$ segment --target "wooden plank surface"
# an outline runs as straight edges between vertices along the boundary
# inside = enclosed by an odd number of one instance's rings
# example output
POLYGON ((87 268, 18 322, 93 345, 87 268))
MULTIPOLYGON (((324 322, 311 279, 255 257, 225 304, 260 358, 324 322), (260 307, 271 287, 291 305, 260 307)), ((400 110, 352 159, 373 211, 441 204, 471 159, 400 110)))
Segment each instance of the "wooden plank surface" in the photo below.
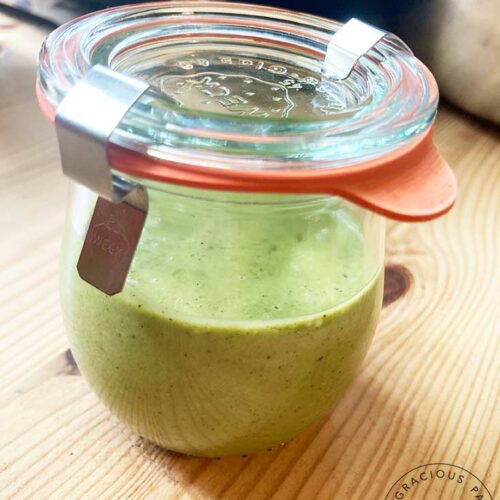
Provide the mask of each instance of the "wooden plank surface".
MULTIPOLYGON (((445 107, 439 113, 435 140, 459 177, 460 196, 454 211, 436 222, 414 225, 390 223, 388 227, 385 307, 373 346, 355 382, 329 416, 280 449, 244 458, 213 460, 184 457, 153 447, 125 429, 103 408, 79 374, 68 351, 58 303, 58 257, 65 205, 66 183, 60 172, 54 132, 39 113, 33 92, 37 52, 46 31, 0 13, 0 498, 116 498, 251 499, 326 498, 375 500, 384 498, 390 487, 403 473, 419 465, 436 462, 452 463, 473 471, 487 486, 493 497, 499 495, 499 351, 500 147, 498 130, 445 107)), ((435 499, 463 498, 445 487, 435 499)))

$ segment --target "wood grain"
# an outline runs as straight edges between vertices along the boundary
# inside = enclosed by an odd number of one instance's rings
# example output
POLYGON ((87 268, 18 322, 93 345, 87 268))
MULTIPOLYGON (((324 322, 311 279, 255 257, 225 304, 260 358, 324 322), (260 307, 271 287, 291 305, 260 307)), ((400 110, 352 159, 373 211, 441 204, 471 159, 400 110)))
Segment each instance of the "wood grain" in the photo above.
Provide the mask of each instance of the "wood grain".
MULTIPOLYGON (((485 483, 495 498, 499 493, 499 352, 500 146, 498 131, 444 106, 440 111, 435 140, 459 177, 460 195, 453 212, 432 223, 414 225, 388 224, 386 304, 375 341, 357 379, 330 415, 282 448, 248 457, 212 460, 183 457, 152 446, 123 428, 101 405, 89 389, 69 356, 59 310, 57 283, 58 256, 65 201, 65 181, 60 173, 54 133, 39 114, 34 96, 36 53, 45 34, 43 29, 26 25, 0 12, 0 432, 0 498, 13 499, 63 498, 288 499, 383 499, 393 482, 412 467, 433 462, 453 463, 473 471, 485 483)), ((439 499, 459 498, 444 490, 439 499)))

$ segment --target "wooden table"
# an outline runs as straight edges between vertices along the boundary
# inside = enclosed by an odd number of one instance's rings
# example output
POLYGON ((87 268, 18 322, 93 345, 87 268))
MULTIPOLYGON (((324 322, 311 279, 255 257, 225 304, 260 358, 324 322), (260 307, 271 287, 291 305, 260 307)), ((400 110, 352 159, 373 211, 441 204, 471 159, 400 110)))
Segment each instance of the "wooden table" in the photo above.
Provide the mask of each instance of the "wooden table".
MULTIPOLYGON (((499 354, 500 146, 497 130, 447 107, 440 109, 435 140, 459 177, 460 197, 452 213, 432 223, 413 225, 390 223, 388 229, 385 307, 375 341, 359 375, 331 414, 281 449, 244 458, 214 460, 191 458, 171 453, 144 442, 109 415, 81 378, 68 350, 58 302, 58 257, 65 205, 66 182, 60 170, 54 132, 39 113, 34 94, 36 55, 46 30, 0 14, 0 498, 222 498, 383 499, 392 484, 407 471, 419 465, 434 462, 452 463, 470 470, 486 484, 493 496, 499 495, 499 354)), ((460 498, 444 488, 439 499, 460 498)))

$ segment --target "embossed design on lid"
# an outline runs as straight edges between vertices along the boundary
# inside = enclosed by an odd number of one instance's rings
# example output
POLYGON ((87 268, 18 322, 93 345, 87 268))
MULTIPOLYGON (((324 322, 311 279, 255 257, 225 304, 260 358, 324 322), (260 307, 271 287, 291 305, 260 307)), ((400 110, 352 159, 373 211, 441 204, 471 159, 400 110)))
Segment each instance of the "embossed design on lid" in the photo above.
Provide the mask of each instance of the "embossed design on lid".
POLYGON ((50 35, 40 55, 38 93, 42 107, 50 118, 68 91, 94 64, 104 64, 115 71, 147 81, 150 86, 127 113, 109 139, 108 154, 112 166, 126 175, 206 188, 242 191, 307 192, 337 194, 390 217, 408 220, 427 220, 448 211, 456 197, 456 183, 450 170, 431 142, 431 128, 439 99, 435 80, 425 66, 401 44, 386 35, 358 60, 346 79, 340 80, 324 75, 322 68, 329 41, 342 25, 326 19, 267 7, 219 2, 174 2, 129 5, 95 13, 61 27, 50 35))
POLYGON ((152 87, 129 113, 111 139, 113 143, 154 157, 210 167, 258 170, 267 169, 314 169, 339 167, 363 162, 400 147, 424 133, 434 119, 438 96, 435 80, 418 60, 387 37, 358 61, 355 68, 344 81, 322 75, 322 67, 329 41, 342 25, 328 19, 268 7, 220 2, 177 2, 173 1, 120 7, 95 13, 60 27, 49 36, 40 56, 39 87, 49 113, 54 110, 71 87, 95 64, 102 64, 115 70, 147 81, 152 87), (206 71, 226 76, 233 88, 231 93, 259 108, 259 112, 236 113, 229 101, 207 103, 195 96, 196 85, 190 87, 193 100, 180 102, 167 83, 168 79, 185 77, 190 81, 206 71), (245 78, 260 82, 261 91, 252 96, 241 95, 240 84, 245 78), (267 94, 273 86, 280 89, 277 97, 293 103, 288 110, 274 104, 267 94))

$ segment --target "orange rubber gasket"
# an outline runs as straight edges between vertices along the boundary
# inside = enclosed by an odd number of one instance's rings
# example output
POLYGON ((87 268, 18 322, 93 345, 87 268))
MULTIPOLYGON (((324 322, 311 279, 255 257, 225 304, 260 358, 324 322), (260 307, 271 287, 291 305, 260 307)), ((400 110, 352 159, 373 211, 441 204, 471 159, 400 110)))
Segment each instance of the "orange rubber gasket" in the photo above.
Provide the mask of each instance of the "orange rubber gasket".
MULTIPOLYGON (((108 148, 109 163, 115 170, 131 176, 169 183, 205 189, 232 191, 269 193, 324 194, 338 195, 363 207, 390 218, 403 221, 424 221, 436 218, 450 210, 454 203, 458 192, 455 175, 432 142, 432 126, 427 131, 410 143, 378 158, 349 166, 311 170, 237 170, 201 167, 183 163, 177 163, 152 157, 109 143, 108 148)), ((42 111, 50 121, 54 122, 55 110, 37 85, 37 95, 42 111)))

